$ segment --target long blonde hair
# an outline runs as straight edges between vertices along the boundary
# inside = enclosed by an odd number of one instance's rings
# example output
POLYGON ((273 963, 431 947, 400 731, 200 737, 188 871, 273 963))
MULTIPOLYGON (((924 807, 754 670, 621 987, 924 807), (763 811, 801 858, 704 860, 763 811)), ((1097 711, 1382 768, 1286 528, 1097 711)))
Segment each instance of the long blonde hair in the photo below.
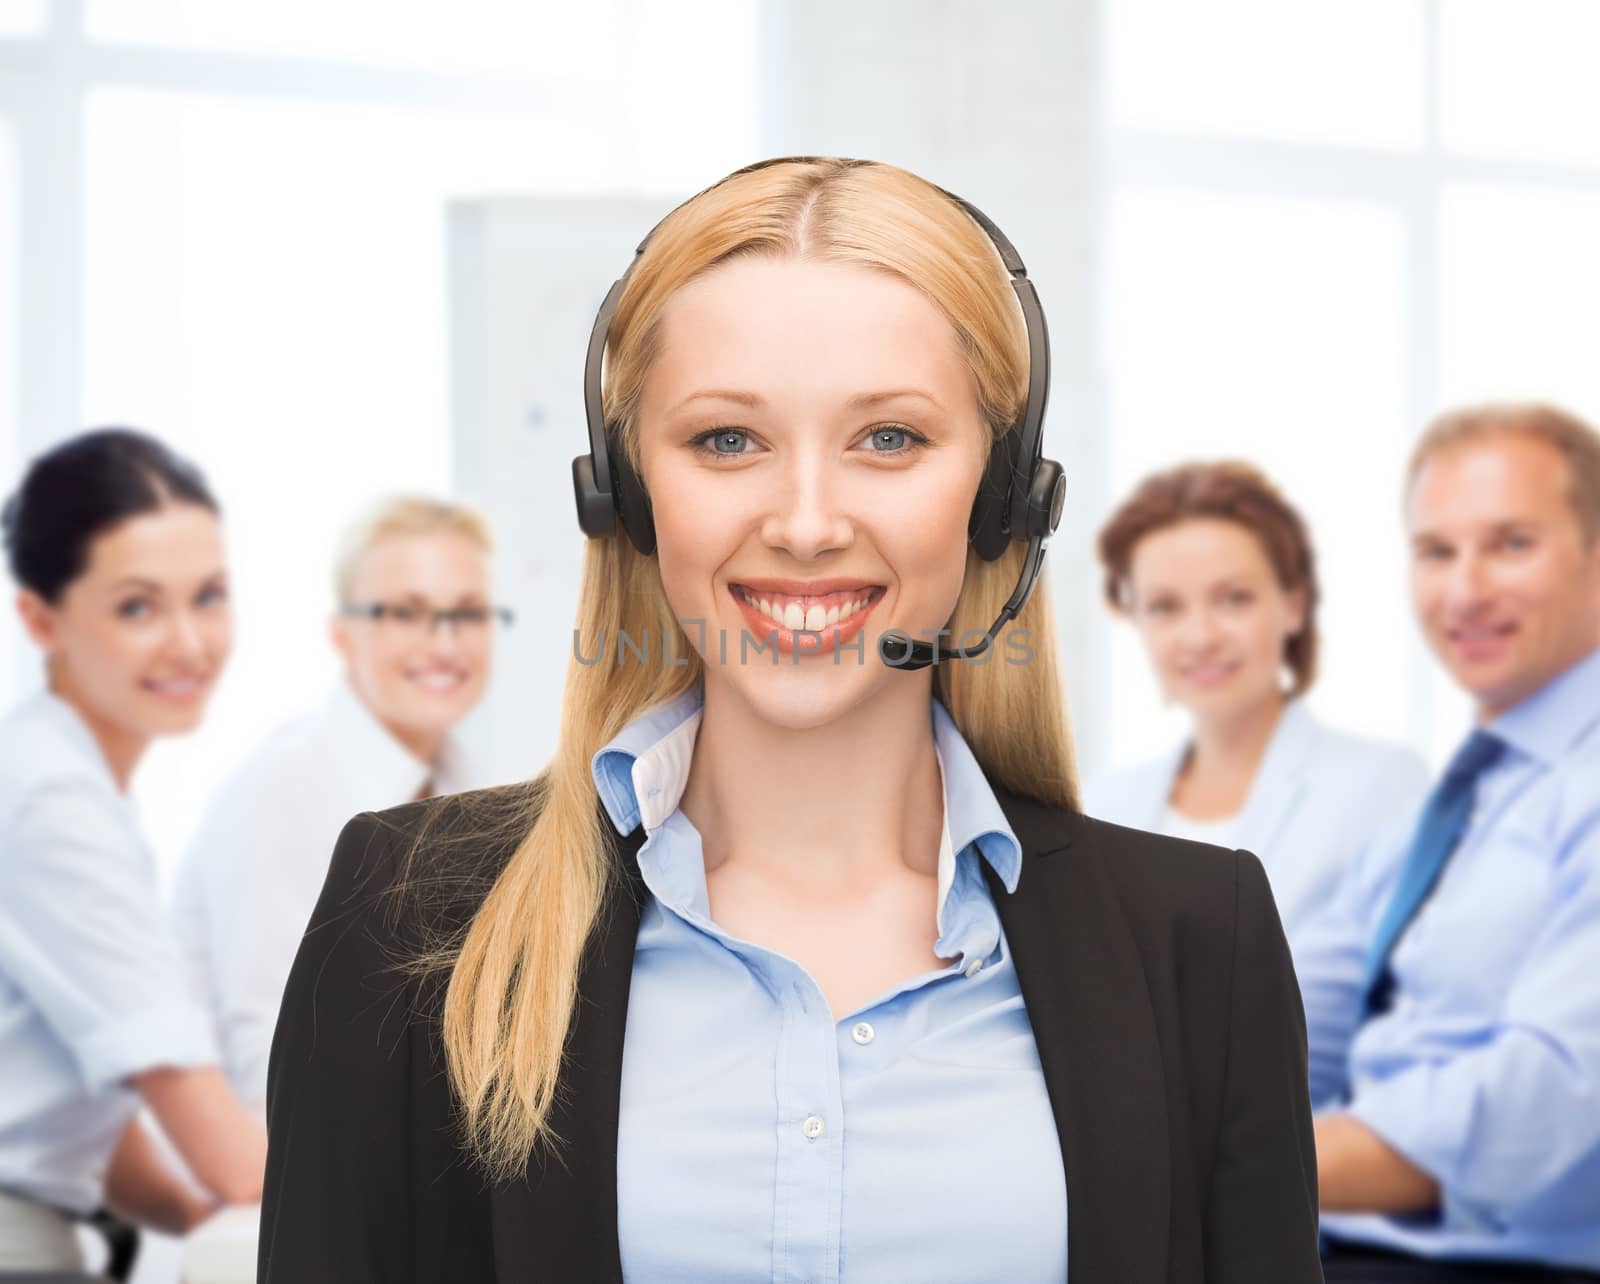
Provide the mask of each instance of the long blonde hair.
MULTIPOLYGON (((669 608, 655 556, 640 555, 622 532, 587 542, 577 620, 579 638, 672 637, 684 665, 568 663, 557 753, 532 786, 537 814, 517 820, 527 830, 470 923, 451 960, 443 1014, 443 1042, 470 1149, 489 1174, 500 1180, 521 1174, 536 1146, 554 1144, 548 1122, 577 995, 581 958, 617 870, 591 771, 592 756, 641 712, 688 690, 703 678, 703 665, 669 608)), ((655 354, 662 306, 684 284, 736 255, 766 254, 850 263, 892 273, 919 287, 953 324, 976 380, 981 407, 997 434, 1013 424, 1026 397, 1028 353, 1024 324, 1005 270, 986 234, 951 200, 921 178, 888 165, 809 157, 737 174, 700 194, 664 220, 634 268, 610 326, 604 395, 607 415, 637 468, 636 414, 641 384, 655 354)), ((1033 649, 1031 663, 942 664, 935 669, 935 689, 992 782, 1011 791, 1075 810, 1075 771, 1046 588, 1042 581, 1017 621, 1033 649)), ((1017 581, 1025 546, 1015 541, 993 564, 971 552, 950 627, 954 637, 989 626, 1017 581)))

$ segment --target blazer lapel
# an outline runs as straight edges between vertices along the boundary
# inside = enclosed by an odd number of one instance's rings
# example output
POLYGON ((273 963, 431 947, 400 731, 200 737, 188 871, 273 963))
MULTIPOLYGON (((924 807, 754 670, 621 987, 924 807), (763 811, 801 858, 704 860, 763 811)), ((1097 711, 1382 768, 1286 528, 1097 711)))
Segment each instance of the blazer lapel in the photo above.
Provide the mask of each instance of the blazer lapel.
MULTIPOLYGON (((503 1284, 576 1280, 622 1284, 617 1213, 617 1153, 620 1082, 628 1000, 644 890, 636 858, 645 836, 641 825, 625 838, 614 840, 620 868, 581 966, 577 1004, 567 1044, 561 1090, 549 1119, 562 1144, 556 1157, 535 1154, 522 1181, 495 1186, 492 1197, 496 1277, 503 1284)), ((616 834, 608 819, 604 820, 607 834, 616 834)))
POLYGON ((1316 734, 1316 725, 1297 698, 1285 704, 1243 810, 1235 845, 1250 851, 1266 862, 1275 846, 1275 839, 1293 812, 1303 788, 1316 734))
POLYGON ((1162 1284, 1167 1280, 1170 1155, 1162 1056, 1142 964, 1117 895, 1085 834, 1083 817, 996 788, 996 795, 1024 852, 1017 894, 1010 896, 985 863, 1028 1011, 1054 1113, 1067 1177, 1069 1276, 1075 1280, 1162 1284))

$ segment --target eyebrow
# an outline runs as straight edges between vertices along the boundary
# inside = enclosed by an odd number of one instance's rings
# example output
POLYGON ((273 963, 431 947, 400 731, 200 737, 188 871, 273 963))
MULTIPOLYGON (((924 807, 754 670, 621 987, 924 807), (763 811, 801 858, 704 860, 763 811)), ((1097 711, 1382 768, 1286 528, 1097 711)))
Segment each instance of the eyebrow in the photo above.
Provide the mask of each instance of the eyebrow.
MULTIPOLYGON (((131 588, 159 593, 164 591, 166 586, 157 581, 139 576, 127 576, 112 583, 111 589, 115 592, 131 588)), ((219 568, 205 575, 199 582, 204 586, 228 578, 227 568, 219 568)))
MULTIPOLYGON (((918 389, 905 388, 858 394, 845 402, 847 409, 868 409, 892 400, 911 398, 923 400, 942 410, 942 404, 930 394, 918 389)), ((727 401, 754 409, 763 408, 767 404, 763 398, 753 392, 725 389, 709 389, 694 392, 685 397, 674 409, 681 409, 691 403, 700 400, 727 401)))

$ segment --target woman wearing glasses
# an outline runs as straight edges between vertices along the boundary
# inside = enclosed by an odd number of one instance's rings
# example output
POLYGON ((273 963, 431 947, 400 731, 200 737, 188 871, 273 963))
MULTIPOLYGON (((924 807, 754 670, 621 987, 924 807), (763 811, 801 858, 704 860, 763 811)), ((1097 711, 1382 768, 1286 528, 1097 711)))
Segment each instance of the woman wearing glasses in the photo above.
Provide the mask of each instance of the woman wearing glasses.
POLYGON ((172 1232, 187 1231, 223 1203, 251 1203, 260 1196, 266 1133, 228 1088, 203 1008, 187 988, 181 959, 163 924, 156 871, 128 793, 131 776, 153 739, 196 728, 232 648, 232 621, 218 507, 199 471, 147 435, 115 428, 74 437, 35 460, 3 512, 5 546, 24 628, 45 659, 45 684, 0 720, 0 1270, 67 1271, 81 1266, 72 1220, 107 1205, 135 1222, 172 1232), (136 1116, 142 1104, 150 1110, 200 1186, 174 1174, 136 1116))
POLYGON ((327 855, 342 825, 352 814, 484 784, 453 730, 479 702, 490 674, 494 631, 511 617, 491 602, 491 537, 486 522, 467 506, 405 496, 383 502, 357 523, 345 537, 335 568, 337 606, 330 631, 344 671, 322 708, 269 736, 220 788, 196 834, 173 888, 173 920, 197 987, 206 995, 222 1045, 226 1069, 240 1095, 259 1106, 264 1096, 268 1053, 285 978, 327 871, 327 855))

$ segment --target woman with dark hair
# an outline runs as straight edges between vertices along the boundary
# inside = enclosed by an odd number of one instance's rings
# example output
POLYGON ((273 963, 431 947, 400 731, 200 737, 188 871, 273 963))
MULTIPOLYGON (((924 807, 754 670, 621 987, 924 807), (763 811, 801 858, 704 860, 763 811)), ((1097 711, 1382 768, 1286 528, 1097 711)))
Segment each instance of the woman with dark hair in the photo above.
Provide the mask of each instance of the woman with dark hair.
POLYGON ((175 1232, 187 1231, 222 1203, 258 1200, 265 1155, 264 1128, 235 1098, 222 1075, 206 1016, 188 992, 177 950, 164 933, 155 869, 127 794, 131 775, 152 738, 195 728, 231 648, 232 627, 218 506, 200 473, 156 440, 126 429, 106 429, 75 437, 35 460, 3 512, 4 542, 24 629, 44 655, 46 686, 0 720, 0 1269, 69 1270, 81 1265, 71 1221, 106 1205, 136 1222, 175 1232), (201 1188, 173 1173, 134 1116, 146 1104, 201 1188))
POLYGON ((1319 595, 1314 553, 1305 522, 1269 479, 1247 463, 1191 463, 1148 477, 1107 521, 1098 539, 1107 601, 1135 624, 1166 697, 1190 713, 1192 734, 1156 760, 1096 776, 1085 785, 1086 807, 1092 815, 1129 826, 1250 850, 1264 862, 1290 942, 1304 914, 1322 901, 1377 827, 1422 795, 1427 779, 1424 765, 1410 750, 1333 731, 1311 715, 1302 698, 1315 680, 1319 645, 1316 617, 1319 595))

